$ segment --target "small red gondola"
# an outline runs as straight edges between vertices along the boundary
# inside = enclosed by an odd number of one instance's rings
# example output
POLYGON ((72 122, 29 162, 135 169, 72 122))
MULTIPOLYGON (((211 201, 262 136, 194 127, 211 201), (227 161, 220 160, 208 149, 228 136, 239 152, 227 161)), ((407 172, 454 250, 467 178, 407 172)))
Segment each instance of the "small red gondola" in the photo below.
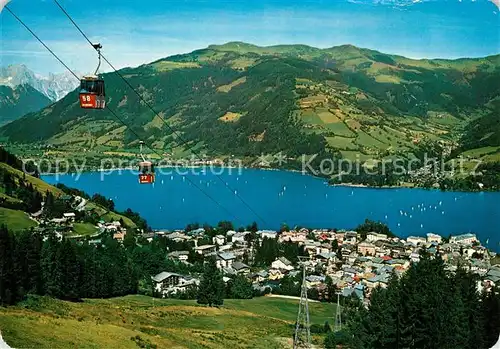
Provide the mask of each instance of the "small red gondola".
POLYGON ((96 76, 86 76, 81 80, 80 91, 79 95, 80 103, 81 108, 92 109, 105 109, 105 92, 104 81, 96 76))
POLYGON ((139 183, 142 184, 153 184, 155 181, 154 165, 149 161, 143 161, 139 163, 139 183))
POLYGON ((100 67, 101 61, 101 56, 100 49, 103 47, 99 44, 93 44, 94 48, 97 50, 99 57, 99 63, 94 75, 90 76, 84 76, 81 80, 80 90, 79 95, 79 99, 81 108, 88 109, 104 109, 106 104, 105 99, 105 87, 104 80, 98 77, 98 72, 100 67))

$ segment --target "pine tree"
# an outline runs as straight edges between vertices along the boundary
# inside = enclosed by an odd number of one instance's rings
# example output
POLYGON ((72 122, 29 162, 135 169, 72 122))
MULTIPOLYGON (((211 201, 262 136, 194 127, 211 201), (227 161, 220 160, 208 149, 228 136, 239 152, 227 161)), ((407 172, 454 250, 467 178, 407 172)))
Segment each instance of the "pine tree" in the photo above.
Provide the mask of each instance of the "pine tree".
POLYGON ((60 255, 61 281, 60 297, 67 299, 78 299, 80 292, 79 278, 80 270, 79 260, 78 260, 74 244, 65 238, 59 245, 60 255))
POLYGON ((256 233, 258 230, 258 226, 256 222, 254 221, 252 224, 247 227, 247 230, 253 233, 256 233))
POLYGON ((287 242, 282 243, 280 246, 281 249, 280 254, 293 263, 297 263, 299 254, 299 247, 297 243, 287 241, 287 242))
POLYGON ((88 298, 93 298, 98 297, 99 293, 96 279, 100 277, 98 269, 98 248, 90 247, 87 243, 87 245, 83 247, 82 269, 84 270, 82 272, 83 276, 81 290, 81 297, 88 298))
POLYGON ((325 298, 326 298, 328 302, 336 302, 337 298, 336 299, 337 288, 332 279, 330 276, 326 276, 325 280, 326 288, 326 293, 325 298))
POLYGON ((3 180, 2 180, 4 188, 5 188, 5 194, 9 196, 12 196, 12 194, 16 186, 11 174, 10 173, 5 171, 4 173, 3 171, 3 180))
POLYGON ((453 274, 446 271, 443 261, 437 256, 432 259, 424 255, 418 264, 413 264, 399 280, 393 275, 386 289, 375 289, 372 293, 368 310, 361 308, 347 316, 347 325, 350 348, 376 349, 381 348, 406 348, 413 349, 424 348, 449 349, 490 348, 497 342, 500 325, 500 297, 497 291, 484 293, 480 299, 476 289, 476 277, 460 268, 453 274))
POLYGON ((277 240, 265 237, 262 241, 261 245, 258 247, 255 258, 255 264, 257 265, 268 266, 278 257, 279 253, 279 248, 277 240))
POLYGON ((61 261, 60 244, 54 234, 51 234, 44 243, 41 252, 41 266, 44 289, 44 294, 55 297, 60 297, 62 293, 61 293, 63 278, 62 279, 61 261))
POLYGON ((20 285, 26 293, 31 293, 42 294, 43 291, 42 286, 42 274, 40 265, 41 251, 43 242, 41 235, 27 230, 18 234, 18 239, 16 256, 19 267, 20 285))
POLYGON ((124 247, 128 249, 133 249, 136 245, 136 237, 135 230, 133 229, 127 229, 124 239, 123 244, 124 247))
POLYGON ((460 289, 456 287, 451 296, 451 301, 447 305, 447 309, 445 321, 444 332, 441 337, 442 338, 441 347, 453 349, 454 348, 472 348, 467 344, 470 330, 469 326, 469 321, 467 311, 467 305, 464 301, 460 293, 460 289))
POLYGON ((391 308, 388 291, 379 287, 372 291, 372 294, 370 299, 369 316, 366 320, 367 322, 367 331, 372 334, 367 346, 368 348, 375 348, 386 349, 395 347, 396 339, 396 331, 397 327, 395 324, 395 319, 391 317, 393 313, 391 308))
POLYGON ((418 336, 417 341, 424 347, 428 347, 447 348, 447 333, 449 333, 449 319, 447 319, 451 314, 452 305, 454 296, 451 291, 449 279, 442 260, 437 258, 432 260, 425 255, 418 264, 417 271, 417 277, 413 282, 423 288, 416 294, 418 307, 416 308, 422 315, 422 321, 417 328, 418 336))
POLYGON ((343 320, 347 319, 346 329, 347 335, 347 340, 349 344, 348 348, 357 349, 364 349, 371 348, 368 346, 370 339, 371 333, 368 332, 369 324, 369 313, 367 309, 363 306, 362 306, 358 300, 358 305, 350 306, 343 308, 343 320))
POLYGON ((324 340, 324 348, 327 349, 336 349, 338 344, 335 332, 328 332, 324 340))
POLYGON ((333 251, 337 251, 339 247, 338 241, 335 238, 332 242, 332 249, 333 251))
POLYGON ((480 306, 480 296, 477 290, 476 285, 478 278, 471 274, 466 272, 463 268, 459 268, 456 272, 453 279, 453 283, 457 290, 458 295, 464 308, 463 321, 466 327, 465 332, 464 345, 468 347, 477 347, 482 348, 484 345, 484 339, 482 331, 483 316, 480 306))
POLYGON ((224 288, 224 284, 221 273, 217 268, 215 258, 211 258, 205 263, 204 270, 198 291, 197 300, 198 303, 210 306, 219 306, 223 304, 224 288))
POLYGON ((328 333, 332 331, 331 327, 328 321, 325 321, 323 328, 323 332, 326 333, 328 333))
POLYGON ((237 275, 232 281, 230 290, 230 294, 231 298, 236 299, 251 299, 253 296, 253 292, 252 283, 245 277, 241 275, 237 275))
POLYGON ((498 287, 489 292, 483 292, 481 305, 482 311, 485 316, 483 327, 484 348, 492 348, 496 344, 499 339, 500 319, 500 291, 498 287))
POLYGON ((3 224, 0 228, 0 305, 4 305, 13 304, 16 300, 16 296, 17 290, 15 289, 17 285, 16 276, 14 272, 14 260, 13 256, 14 248, 13 237, 3 224))

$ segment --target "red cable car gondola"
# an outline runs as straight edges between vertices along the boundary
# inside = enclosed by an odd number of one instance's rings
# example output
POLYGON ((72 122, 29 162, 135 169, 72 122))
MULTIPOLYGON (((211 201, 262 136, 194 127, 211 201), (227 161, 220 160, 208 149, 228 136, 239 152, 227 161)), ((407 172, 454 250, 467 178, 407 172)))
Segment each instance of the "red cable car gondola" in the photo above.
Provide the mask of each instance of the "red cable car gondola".
POLYGON ((144 161, 139 163, 139 183, 142 184, 152 184, 155 182, 154 165, 149 161, 144 161))
POLYGON ((139 183, 142 184, 153 184, 155 181, 155 173, 154 166, 152 162, 145 159, 143 154, 142 149, 144 142, 140 140, 140 155, 143 161, 139 163, 139 183))
POLYGON ((80 104, 81 108, 92 109, 105 109, 105 96, 104 81, 96 76, 86 76, 81 79, 80 92, 80 104))
POLYGON ((97 75, 101 62, 101 56, 100 49, 103 47, 99 44, 95 44, 94 47, 98 52, 99 56, 99 63, 95 73, 93 76, 84 76, 81 80, 80 90, 79 95, 79 99, 81 108, 90 109, 105 109, 105 88, 104 81, 97 75))

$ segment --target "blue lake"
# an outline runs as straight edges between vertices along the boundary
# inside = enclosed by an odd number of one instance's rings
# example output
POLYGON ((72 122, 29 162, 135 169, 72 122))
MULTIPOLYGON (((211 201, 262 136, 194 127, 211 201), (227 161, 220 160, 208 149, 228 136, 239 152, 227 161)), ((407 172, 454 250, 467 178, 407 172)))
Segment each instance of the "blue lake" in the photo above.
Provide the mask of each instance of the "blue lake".
POLYGON ((367 218, 384 222, 399 236, 421 235, 430 232, 447 235, 474 231, 483 242, 489 238, 489 248, 500 250, 500 192, 469 193, 416 189, 377 189, 328 186, 324 180, 292 172, 281 171, 222 169, 217 174, 202 173, 200 169, 186 169, 186 175, 171 173, 173 169, 160 169, 154 185, 139 185, 137 175, 129 171, 108 173, 94 172, 81 174, 79 178, 74 175, 49 175, 41 177, 50 184, 60 183, 83 190, 89 194, 99 193, 114 200, 118 210, 130 208, 141 213, 152 227, 158 229, 169 229, 184 228, 187 224, 196 222, 214 224, 222 220, 231 220, 237 227, 256 221, 260 228, 278 229, 284 221, 290 226, 298 225, 314 228, 354 228, 367 218), (243 199, 257 214, 253 213, 239 198, 243 199))

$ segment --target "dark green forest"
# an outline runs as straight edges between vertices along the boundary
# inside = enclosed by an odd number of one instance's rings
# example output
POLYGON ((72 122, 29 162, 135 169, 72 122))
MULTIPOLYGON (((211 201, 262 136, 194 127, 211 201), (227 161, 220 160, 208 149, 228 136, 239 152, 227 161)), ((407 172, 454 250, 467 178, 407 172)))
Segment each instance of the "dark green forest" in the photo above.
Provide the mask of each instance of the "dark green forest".
POLYGON ((4 85, 0 85, 0 126, 1 126, 19 118, 28 113, 37 111, 47 106, 52 103, 50 99, 34 88, 27 84, 14 87, 13 88, 4 85))
POLYGON ((478 119, 471 122, 461 140, 462 145, 461 149, 466 150, 491 146, 491 147, 500 146, 500 106, 498 106, 486 115, 478 119))
POLYGON ((37 172, 37 168, 32 162, 28 162, 24 163, 24 162, 14 155, 8 152, 7 150, 0 146, 0 163, 4 163, 20 171, 26 171, 27 173, 31 173, 34 177, 38 177, 39 173, 37 172))
POLYGON ((9 172, 0 167, 0 190, 9 197, 0 197, 0 207, 3 207, 15 210, 26 211, 24 212, 34 213, 41 209, 43 200, 42 194, 30 183, 23 178, 18 179, 9 172), (13 198, 17 200, 12 200, 13 198))
POLYGON ((500 297, 498 288, 490 292, 478 293, 477 288, 477 277, 459 268, 456 273, 447 272, 441 257, 427 256, 418 263, 412 264, 407 272, 400 278, 393 276, 386 289, 378 288, 373 291, 368 309, 359 304, 349 305, 346 310, 347 327, 344 333, 332 335, 328 343, 345 343, 350 348, 368 349, 419 348, 454 349, 491 348, 498 339, 500 324, 500 297))

